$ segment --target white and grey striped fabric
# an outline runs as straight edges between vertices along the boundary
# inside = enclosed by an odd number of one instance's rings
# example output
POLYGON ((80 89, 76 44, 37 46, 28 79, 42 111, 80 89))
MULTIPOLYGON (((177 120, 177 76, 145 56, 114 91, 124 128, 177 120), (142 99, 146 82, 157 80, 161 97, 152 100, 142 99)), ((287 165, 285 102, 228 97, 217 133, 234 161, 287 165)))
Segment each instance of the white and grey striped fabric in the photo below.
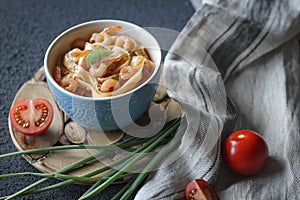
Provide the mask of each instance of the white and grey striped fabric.
POLYGON ((190 0, 197 10, 182 31, 182 35, 177 38, 166 58, 164 73, 165 83, 171 96, 181 102, 185 113, 187 127, 180 145, 176 152, 180 153, 177 160, 170 165, 153 172, 145 184, 136 195, 135 199, 139 200, 152 199, 182 199, 184 187, 187 182, 197 178, 203 178, 213 184, 221 199, 300 199, 300 89, 300 56, 299 51, 300 37, 300 2, 295 0, 201 0, 190 0), (256 175, 248 177, 241 177, 234 174, 222 165, 220 151, 221 138, 225 138, 232 130, 236 117, 232 104, 228 101, 227 96, 233 100, 238 116, 234 129, 251 129, 261 134, 265 139, 269 147, 269 158, 265 167, 256 175), (220 76, 225 81, 225 90, 222 82, 220 76), (209 54, 203 53, 204 48, 209 54), (218 136, 222 131, 222 137, 218 136))

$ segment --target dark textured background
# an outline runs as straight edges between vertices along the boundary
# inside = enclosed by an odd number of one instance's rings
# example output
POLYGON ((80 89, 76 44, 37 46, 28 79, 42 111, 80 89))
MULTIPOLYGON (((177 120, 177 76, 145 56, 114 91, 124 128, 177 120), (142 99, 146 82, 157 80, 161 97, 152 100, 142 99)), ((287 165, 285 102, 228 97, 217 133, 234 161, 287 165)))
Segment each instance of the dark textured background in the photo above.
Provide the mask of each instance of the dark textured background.
MULTIPOLYGON (((45 52, 51 41, 59 34, 66 29, 76 24, 91 20, 100 19, 120 19, 132 22, 145 27, 162 27, 180 31, 194 12, 188 0, 156 0, 146 1, 131 0, 127 1, 113 0, 53 0, 49 1, 25 0, 0 0, 0 93, 1 97, 0 102, 0 154, 11 152, 16 150, 10 138, 7 122, 10 107, 13 99, 18 90, 23 83, 31 78, 35 71, 42 66, 45 52)), ((76 199, 89 187, 85 186, 72 185, 61 189, 23 198, 21 199, 76 199)), ((21 156, 0 159, 0 174, 15 172, 31 171, 36 172, 38 171, 25 161, 21 156)), ((5 179, 0 179, 0 196, 12 194, 38 179, 30 176, 5 179)), ((110 199, 114 192, 120 188, 120 184, 106 189, 101 196, 94 199, 110 199)), ((58 182, 54 180, 50 183, 58 182)))

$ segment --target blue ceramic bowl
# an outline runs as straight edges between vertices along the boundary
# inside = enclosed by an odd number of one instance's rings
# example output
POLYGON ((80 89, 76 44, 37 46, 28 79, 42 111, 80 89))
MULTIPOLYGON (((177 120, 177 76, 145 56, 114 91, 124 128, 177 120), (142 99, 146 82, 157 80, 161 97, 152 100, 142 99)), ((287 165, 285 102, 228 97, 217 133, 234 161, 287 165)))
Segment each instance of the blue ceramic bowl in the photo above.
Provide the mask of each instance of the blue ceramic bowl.
POLYGON ((146 110, 154 96, 159 77, 161 57, 161 52, 160 47, 156 39, 148 32, 144 29, 131 23, 117 20, 98 20, 77 25, 67 30, 58 36, 50 45, 45 55, 44 64, 47 81, 51 91, 57 103, 64 112, 73 120, 84 127, 95 130, 104 131, 112 131, 129 125, 139 118, 146 110), (106 98, 94 98, 81 96, 68 92, 56 83, 53 77, 54 70, 57 64, 59 57, 71 49, 72 42, 79 38, 88 40, 92 33, 101 31, 106 27, 120 25, 124 27, 118 32, 122 32, 132 37, 148 49, 150 56, 155 65, 155 70, 151 77, 141 85, 134 89, 123 94, 106 98))

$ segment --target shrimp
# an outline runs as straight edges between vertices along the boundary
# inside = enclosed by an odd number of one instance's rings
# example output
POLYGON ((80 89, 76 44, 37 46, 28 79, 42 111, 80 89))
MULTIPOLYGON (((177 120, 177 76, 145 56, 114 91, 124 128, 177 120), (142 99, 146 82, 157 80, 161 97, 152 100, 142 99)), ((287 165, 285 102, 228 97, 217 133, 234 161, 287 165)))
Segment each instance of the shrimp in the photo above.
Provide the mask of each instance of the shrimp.
POLYGON ((146 63, 146 58, 142 56, 134 56, 131 61, 130 64, 130 66, 123 67, 120 71, 119 75, 120 79, 124 80, 128 80, 129 79, 133 76, 139 71, 142 66, 143 68, 145 61, 146 63))
POLYGON ((66 54, 65 54, 64 58, 63 63, 66 68, 71 71, 75 71, 79 68, 77 63, 79 62, 80 58, 86 56, 89 52, 90 51, 86 50, 83 51, 77 48, 74 49, 70 51, 66 54))
POLYGON ((117 32, 123 27, 121 26, 111 26, 103 29, 101 32, 93 33, 89 41, 85 41, 80 39, 74 41, 73 46, 75 48, 64 54, 58 63, 57 67, 54 71, 54 78, 63 88, 71 92, 85 96, 100 97, 104 97, 121 94, 132 89, 140 84, 153 73, 154 65, 149 56, 147 50, 131 37, 117 32), (115 31, 117 33, 111 33, 115 31))
POLYGON ((136 49, 138 45, 137 44, 132 38, 126 35, 116 35, 115 38, 116 38, 115 45, 120 47, 124 49, 129 52, 131 52, 136 49))
POLYGON ((92 65, 91 66, 89 70, 89 71, 91 74, 92 75, 95 77, 102 77, 106 74, 108 66, 104 63, 100 62, 98 62, 92 65))
POLYGON ((102 43, 106 45, 111 45, 115 43, 115 39, 112 37, 111 36, 109 33, 113 31, 119 30, 123 27, 121 26, 113 26, 111 27, 105 28, 102 32, 98 33, 93 33, 90 39, 90 43, 102 43))
POLYGON ((58 66, 56 66, 54 73, 54 78, 57 83, 60 84, 62 79, 62 75, 61 68, 58 66))
POLYGON ((126 35, 121 35, 123 34, 117 35, 110 35, 109 33, 114 31, 119 30, 123 27, 121 26, 112 26, 114 27, 105 28, 102 32, 98 33, 95 33, 91 36, 90 41, 92 43, 101 43, 108 46, 110 45, 114 45, 122 48, 130 52, 136 49, 138 45, 137 44, 134 39, 126 35))
POLYGON ((70 92, 74 93, 77 89, 78 88, 78 84, 77 75, 74 73, 70 73, 66 75, 61 79, 61 86, 70 92))
POLYGON ((137 68, 132 68, 129 66, 125 66, 127 67, 123 67, 120 71, 119 75, 120 79, 124 80, 128 80, 129 79, 135 74, 139 71, 138 70, 137 68))
POLYGON ((130 66, 124 67, 121 70, 119 74, 119 77, 124 80, 128 80, 129 79, 142 68, 147 60, 145 57, 141 56, 134 56, 131 61, 130 64, 130 66))
POLYGON ((115 63, 117 63, 122 60, 122 55, 116 55, 118 56, 113 56, 107 57, 102 60, 101 60, 94 64, 90 67, 89 71, 93 76, 101 78, 102 77, 106 75, 107 75, 108 71, 112 71, 115 70, 115 63))
POLYGON ((147 60, 144 56, 133 56, 133 57, 130 64, 132 68, 137 68, 139 69, 144 66, 144 65, 147 60))
POLYGON ((57 65, 54 71, 54 78, 57 83, 60 84, 63 76, 67 75, 69 72, 64 66, 61 66, 57 65))
POLYGON ((111 92, 118 88, 119 87, 119 83, 118 80, 112 79, 108 79, 104 81, 100 88, 100 91, 103 92, 111 92))

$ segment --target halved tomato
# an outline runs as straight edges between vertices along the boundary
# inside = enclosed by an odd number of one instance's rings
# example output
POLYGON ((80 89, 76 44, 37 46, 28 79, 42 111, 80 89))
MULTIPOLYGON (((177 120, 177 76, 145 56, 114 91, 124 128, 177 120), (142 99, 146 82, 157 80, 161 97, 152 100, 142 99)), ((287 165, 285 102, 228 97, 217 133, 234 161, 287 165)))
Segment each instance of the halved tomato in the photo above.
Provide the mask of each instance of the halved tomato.
POLYGON ((185 199, 188 200, 219 200, 219 198, 218 196, 210 184, 205 181, 206 180, 201 179, 197 179, 188 183, 185 188, 185 199))
POLYGON ((12 107, 10 111, 10 118, 12 126, 18 131, 26 135, 32 135, 30 136, 38 135, 44 132, 48 129, 52 122, 53 118, 53 108, 51 104, 46 99, 40 98, 36 98, 34 99, 26 100, 22 100, 15 103, 12 107))

